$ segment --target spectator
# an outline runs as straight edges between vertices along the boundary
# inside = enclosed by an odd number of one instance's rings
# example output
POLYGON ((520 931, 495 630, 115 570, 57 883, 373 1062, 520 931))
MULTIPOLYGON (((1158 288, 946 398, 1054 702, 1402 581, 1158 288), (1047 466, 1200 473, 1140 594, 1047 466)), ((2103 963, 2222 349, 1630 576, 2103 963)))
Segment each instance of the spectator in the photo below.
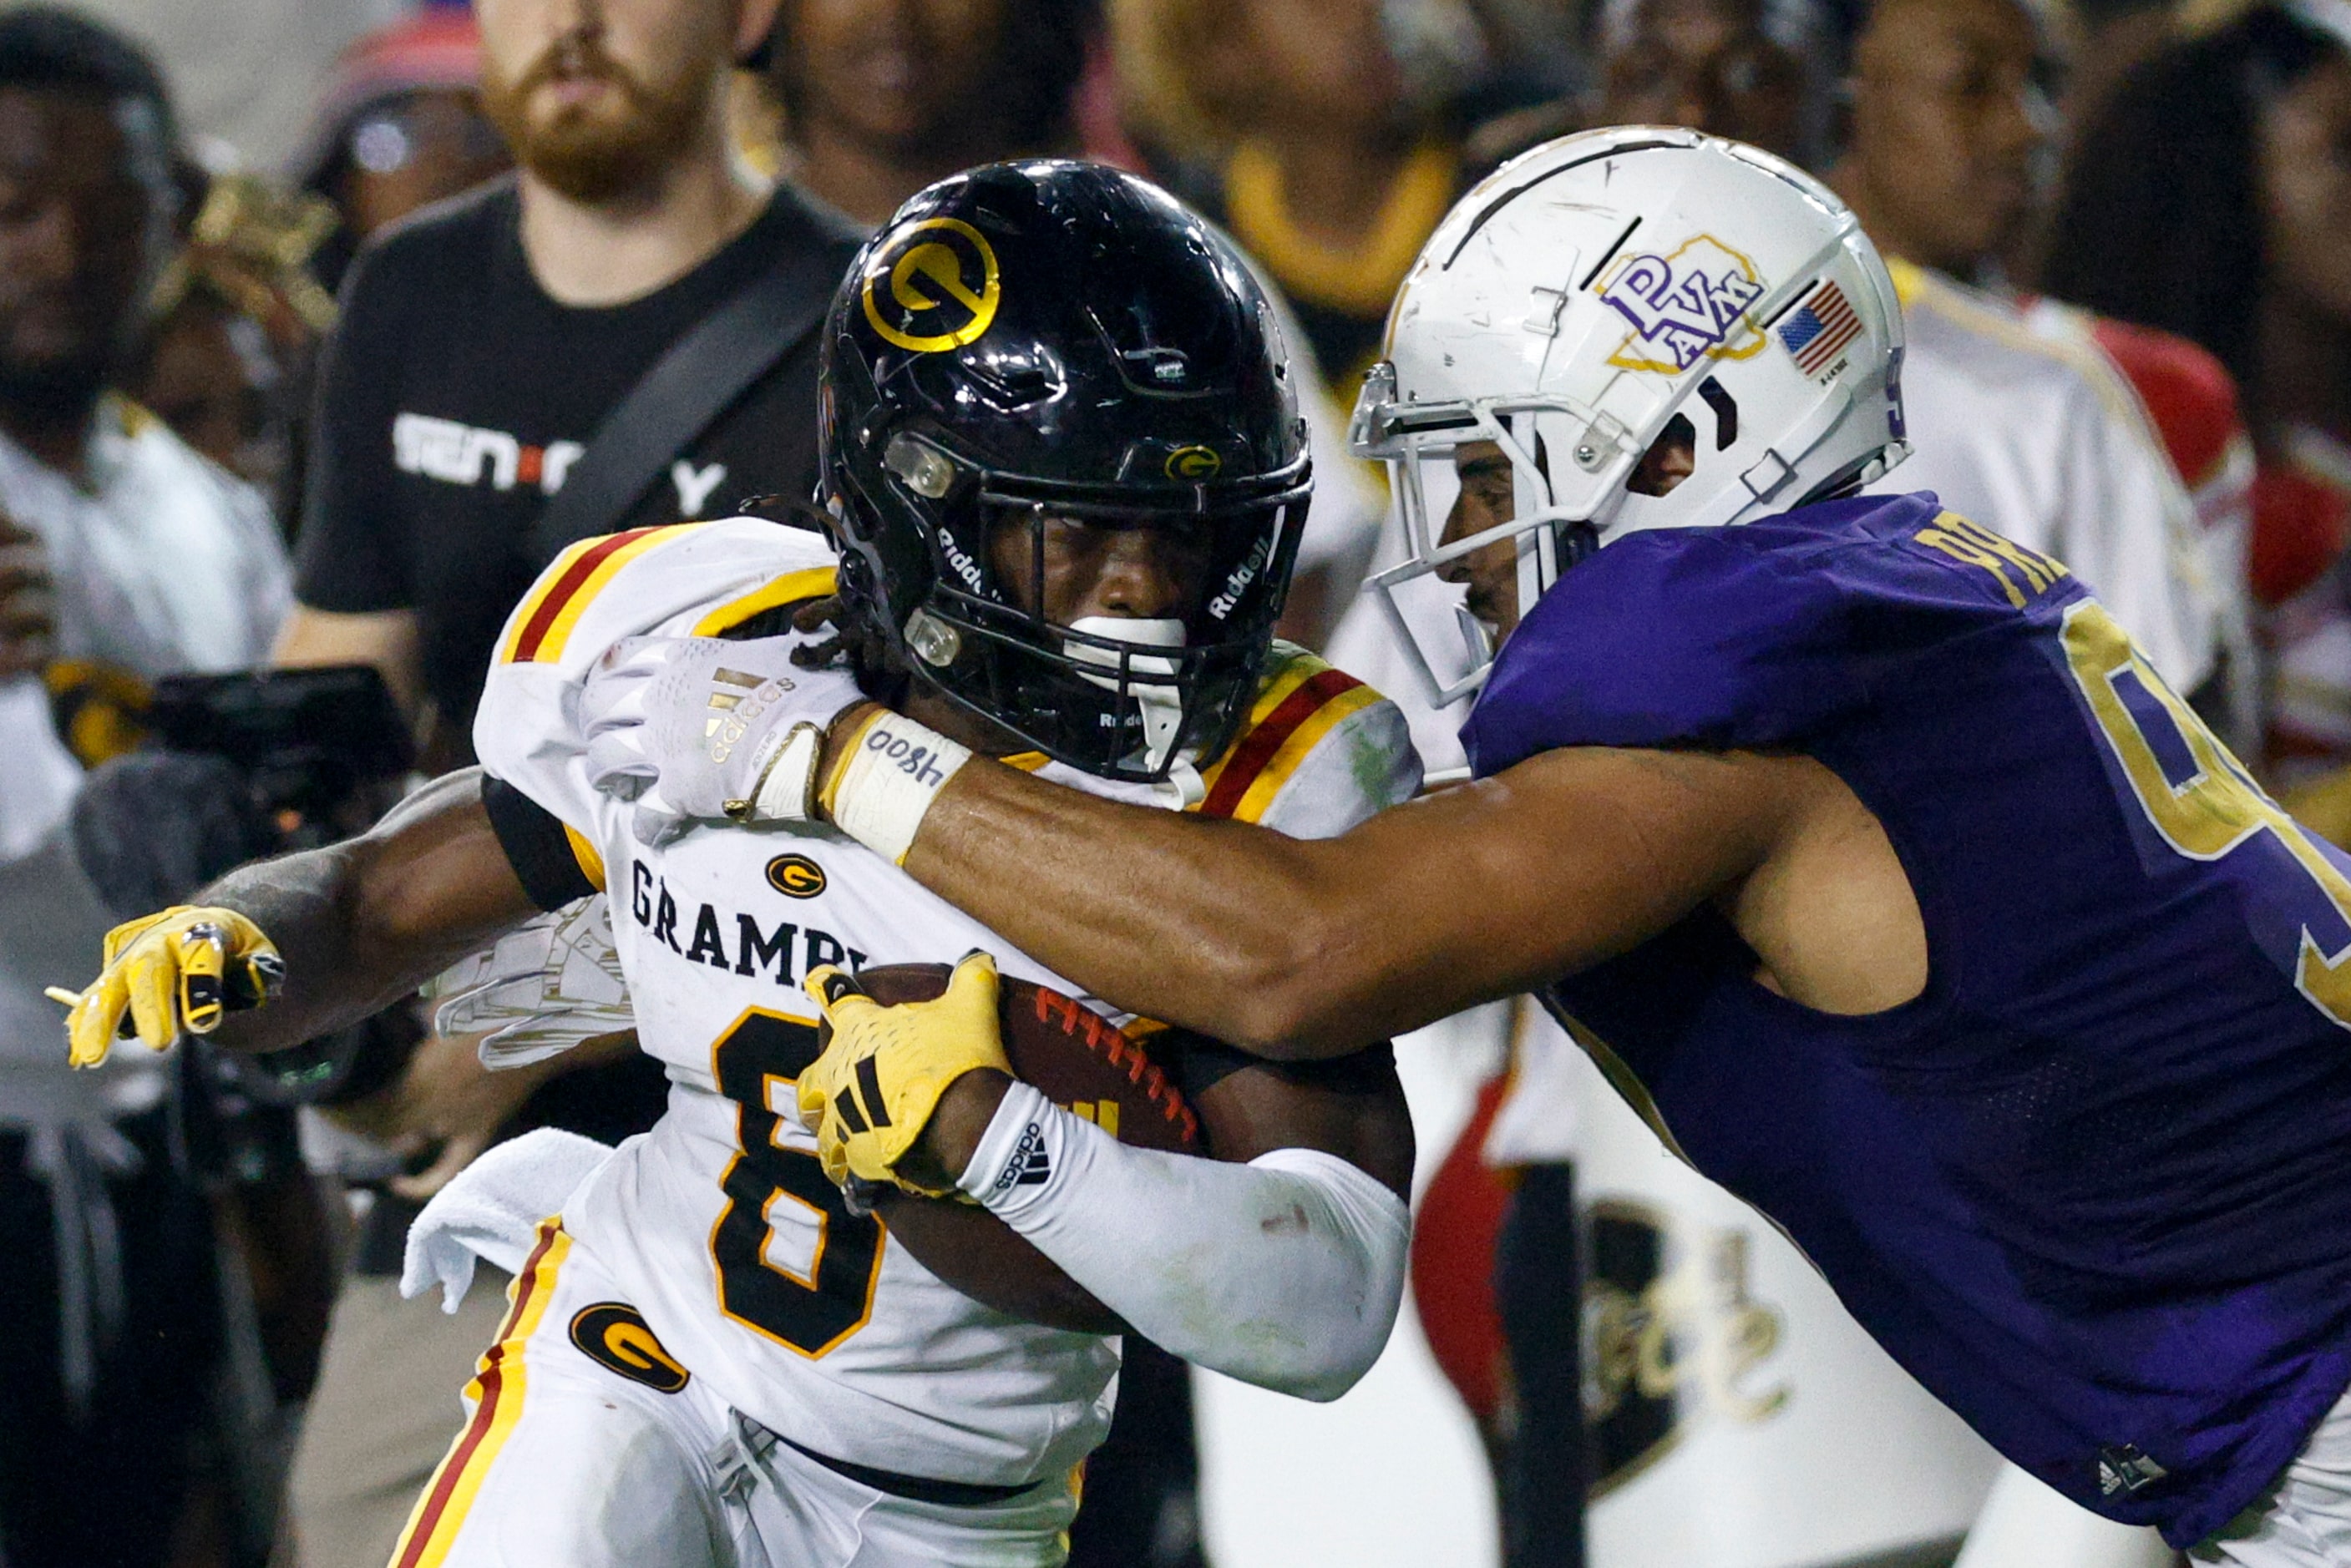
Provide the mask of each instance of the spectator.
POLYGON ((2324 25, 2321 9, 2257 3, 2220 26, 2177 40, 2126 74, 2080 136, 2048 251, 2043 280, 2053 293, 2123 319, 2183 335, 2214 354, 2240 381, 2258 456, 2251 579, 2258 595, 2277 607, 2271 628, 2276 669, 2270 762, 2283 784, 2319 787, 2292 803, 2328 836, 2351 842, 2351 775, 2326 776, 2351 760, 2351 612, 2338 559, 2351 517, 2351 282, 2343 236, 2351 230, 2351 171, 2341 151, 2351 121, 2351 39, 2324 25))
POLYGON ((2055 122, 2047 89, 2054 58, 2036 16, 2011 0, 1881 0, 1866 13, 1853 47, 1849 139, 1835 171, 1841 193, 1868 202, 1860 212, 1874 239, 1917 265, 1972 283, 2021 232, 2032 214, 2033 162, 2047 148, 2055 122))
POLYGON ((284 376, 276 353, 258 325, 209 288, 186 292, 150 327, 128 389, 136 400, 203 455, 267 494, 284 479, 284 433, 274 404, 284 376))
POLYGON ((326 87, 309 140, 293 167, 297 183, 331 202, 342 217, 341 228, 320 252, 316 265, 327 287, 337 288, 358 244, 410 213, 467 190, 508 170, 512 160, 480 103, 480 41, 476 19, 464 8, 435 7, 357 39, 340 57, 326 87))
MULTIPOLYGON (((340 49, 356 36, 417 6, 416 0, 77 0, 77 8, 134 39, 165 68, 191 136, 225 144, 253 168, 282 168, 299 142, 315 102, 316 84, 340 49)), ((433 5, 463 4, 463 0, 424 0, 433 5)))
POLYGON ((1375 351, 1394 291, 1420 244, 1457 194, 1461 164, 1449 107, 1479 49, 1478 27, 1457 0, 1111 0, 1109 30, 1125 125, 1163 182, 1229 228, 1284 318, 1285 337, 1326 394, 1306 403, 1318 460, 1316 492, 1280 634, 1314 648, 1325 647, 1368 566, 1386 500, 1367 465, 1343 458, 1344 421, 1375 351), (1296 215, 1286 193, 1293 178, 1311 213, 1296 215))
MULTIPOLYGON (((355 40, 335 61, 302 150, 290 165, 298 187, 330 203, 339 220, 313 249, 308 265, 324 289, 338 290, 360 244, 413 211, 455 196, 509 170, 512 159, 480 106, 480 35, 474 15, 465 6, 434 5, 355 40)), ((280 510, 290 527, 304 513, 310 431, 307 418, 292 421, 280 510)), ((317 358, 313 352, 291 361, 282 400, 306 413, 316 402, 317 358)))
POLYGON ((1365 369, 1375 359, 1390 302, 1422 244, 1460 192, 1463 165, 1454 103, 1481 50, 1474 20, 1455 0, 1128 0, 1112 8, 1114 39, 1139 140, 1172 186, 1224 224, 1290 299, 1334 398, 1351 407, 1365 369))
MULTIPOLYGON (((374 662, 417 709, 436 768, 465 760, 473 710, 505 615, 557 545, 543 523, 582 533, 729 514, 749 495, 810 496, 815 472, 815 321, 853 250, 853 237, 790 189, 757 181, 733 152, 727 113, 731 67, 763 43, 774 4, 629 0, 580 6, 487 0, 480 7, 484 106, 520 167, 516 176, 380 231, 353 265, 324 363, 293 617, 277 651, 284 663, 374 662), (720 361, 740 393, 707 410, 666 394, 653 406, 629 396, 657 367, 683 369, 666 386, 711 387, 720 361), (635 421, 634 446, 598 447, 621 419, 635 421), (614 451, 653 457, 632 473, 614 451)), ((664 1104, 660 1066, 637 1054, 569 1067, 584 1052, 495 1075, 482 1070, 470 1040, 428 1039, 350 1118, 430 1168, 392 1186, 370 1211, 337 1312, 290 1490, 299 1562, 319 1568, 379 1568, 461 1416, 457 1394, 500 1311, 492 1289, 455 1319, 396 1293, 401 1241, 419 1202, 499 1136, 554 1124, 611 1142, 651 1125, 664 1104)))
POLYGON ((1816 161, 1824 139, 1829 101, 1806 57, 1819 53, 1807 9, 1800 5, 1771 6, 1759 0, 1618 0, 1603 7, 1598 22, 1602 74, 1597 88, 1499 115, 1477 128, 1467 143, 1470 164, 1481 173, 1533 145, 1582 129, 1619 124, 1703 125, 1808 166, 1816 161))
POLYGON ((281 192, 250 174, 209 175, 191 163, 183 165, 183 185, 196 197, 193 220, 183 248, 159 282, 130 385, 133 396, 197 450, 269 496, 286 496, 297 417, 293 390, 319 337, 333 319, 333 301, 307 270, 311 254, 336 224, 334 211, 319 198, 281 192))
POLYGON ((2249 731, 2251 714, 2229 711, 2230 650, 2250 648, 2232 547, 2242 528, 2220 520, 2208 535, 2136 392, 2095 343, 2072 333, 2036 331, 2012 300, 1958 282, 1985 273, 2031 216, 2032 167, 2053 128, 2043 90, 2049 57, 2035 15, 2017 0, 1881 0, 1855 46, 1849 141, 1830 177, 1888 259, 1902 299, 1908 345, 1902 379, 1914 457, 1885 483, 1902 491, 1933 490, 1956 510, 2072 566, 2130 629, 2168 680, 2220 711, 2233 736, 2249 731))
POLYGON ((1603 97, 1592 124, 1706 124, 1719 133, 1750 142, 1800 162, 1819 150, 1822 99, 1801 55, 1769 33, 1761 0, 1725 5, 1713 0, 1636 0, 1624 10, 1623 38, 1605 49, 1603 97))
POLYGON ((216 1259, 210 1214, 168 1137, 170 1068, 147 1055, 94 1075, 70 1073, 57 1047, 56 1009, 40 994, 115 918, 84 873, 72 830, 82 771, 54 729, 38 675, 46 666, 77 742, 98 742, 124 730, 105 710, 172 670, 229 670, 259 661, 287 603, 287 565, 263 501, 116 392, 149 285, 164 262, 178 192, 171 175, 174 117, 153 64, 117 36, 67 12, 24 7, 0 14, 0 504, 9 520, 0 701, 0 1305, 13 1327, 0 1354, 0 1555, 15 1565, 161 1564, 188 1499, 189 1452, 217 1370, 216 1259), (137 1464, 91 1463, 90 1455, 136 1452, 137 1464))
POLYGON ((1025 156, 1068 155, 1078 150, 1073 99, 1100 18, 1099 0, 783 0, 770 77, 784 107, 784 132, 798 182, 862 224, 878 225, 908 197, 935 181, 971 165, 1025 156))

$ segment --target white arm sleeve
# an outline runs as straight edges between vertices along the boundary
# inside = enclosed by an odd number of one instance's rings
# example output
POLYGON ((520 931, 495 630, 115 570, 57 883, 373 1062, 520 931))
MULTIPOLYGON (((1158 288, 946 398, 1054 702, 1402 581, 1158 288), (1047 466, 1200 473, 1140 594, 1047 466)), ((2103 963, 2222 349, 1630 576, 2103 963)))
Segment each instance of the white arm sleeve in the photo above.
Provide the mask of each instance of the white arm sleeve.
POLYGON ((1184 1359, 1264 1387, 1314 1400, 1336 1399, 1364 1376, 1384 1348, 1398 1312, 1406 1264, 1409 1213, 1397 1195, 1347 1161, 1321 1151, 1281 1148, 1243 1165, 1135 1148, 1055 1106, 1032 1085, 1014 1083, 964 1173, 960 1186, 1145 1336, 1184 1359))

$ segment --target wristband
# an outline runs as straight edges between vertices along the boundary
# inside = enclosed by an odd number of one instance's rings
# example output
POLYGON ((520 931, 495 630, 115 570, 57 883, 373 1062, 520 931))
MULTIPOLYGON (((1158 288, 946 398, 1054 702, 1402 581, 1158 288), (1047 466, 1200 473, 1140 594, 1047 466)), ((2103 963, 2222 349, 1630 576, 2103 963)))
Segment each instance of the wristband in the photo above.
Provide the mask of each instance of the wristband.
POLYGON ((1061 1118, 1067 1115, 1040 1090, 1023 1081, 1011 1083, 956 1185, 961 1192, 994 1211, 1043 1191, 1059 1167, 1067 1163, 1061 1118))
POLYGON ((834 768, 820 795, 824 812, 842 832, 896 864, 903 864, 932 801, 973 753, 967 748, 886 708, 867 718, 852 735, 844 757, 834 768))

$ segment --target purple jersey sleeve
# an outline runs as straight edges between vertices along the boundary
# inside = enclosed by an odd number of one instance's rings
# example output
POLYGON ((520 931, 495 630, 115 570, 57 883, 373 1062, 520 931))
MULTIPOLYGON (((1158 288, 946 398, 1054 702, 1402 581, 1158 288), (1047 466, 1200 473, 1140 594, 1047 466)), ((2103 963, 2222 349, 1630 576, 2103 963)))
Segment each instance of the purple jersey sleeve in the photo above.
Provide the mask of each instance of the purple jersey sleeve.
POLYGON ((1902 639, 1883 639, 1889 606, 1907 603, 1933 618, 1996 608, 1988 587, 1949 576, 1932 558, 1890 555, 1883 540, 1933 524, 1940 507, 1930 494, 1836 503, 1735 529, 1660 530, 1623 538, 1565 574, 1508 641, 1462 734, 1477 773, 1494 774, 1537 752, 1567 744, 1732 750, 1797 747, 1870 701, 1872 684, 1900 664, 1902 639))

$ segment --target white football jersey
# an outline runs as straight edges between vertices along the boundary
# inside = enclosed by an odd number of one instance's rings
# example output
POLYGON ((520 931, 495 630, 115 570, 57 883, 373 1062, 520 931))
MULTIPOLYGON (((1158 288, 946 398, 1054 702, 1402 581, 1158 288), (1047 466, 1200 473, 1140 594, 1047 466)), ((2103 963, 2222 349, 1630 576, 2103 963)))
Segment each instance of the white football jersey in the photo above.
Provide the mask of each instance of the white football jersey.
MULTIPOLYGON (((575 545, 550 566, 509 618, 479 708, 475 744, 486 770, 561 823, 590 880, 605 887, 643 1048, 664 1063, 672 1082, 669 1112, 650 1134, 631 1140, 565 1207, 564 1226, 613 1272, 670 1354, 743 1412, 792 1441, 835 1458, 933 1479, 1011 1485, 1064 1474, 1105 1435, 1118 1357, 1115 1341, 1024 1324, 984 1307, 937 1280, 871 1218, 850 1214, 792 1113, 794 1079, 816 1054, 815 1010, 799 984, 813 966, 952 961, 977 947, 993 951, 1003 972, 1084 995, 870 851, 828 828, 700 828, 657 850, 634 842, 628 808, 589 787, 577 720, 580 688, 597 656, 623 636, 720 633, 767 609, 831 592, 833 556, 821 535, 750 518, 619 534, 575 545)), ((1415 792, 1420 773, 1401 713, 1374 691, 1298 649, 1278 643, 1248 722, 1231 748, 1203 768, 1207 809, 1304 836, 1332 835, 1415 792)), ((1100 794, 1126 793, 1054 763, 1040 771, 1100 794)))
POLYGON ((1907 344, 1900 377, 1913 454, 1869 490, 1885 495, 1931 490, 1949 508, 2029 548, 2054 556, 2095 590, 2175 690, 2190 691, 2213 673, 2230 590, 2215 575, 2191 501, 2129 386, 2095 347, 2035 332, 2010 303, 1896 258, 1887 264, 1903 306, 1907 344))

